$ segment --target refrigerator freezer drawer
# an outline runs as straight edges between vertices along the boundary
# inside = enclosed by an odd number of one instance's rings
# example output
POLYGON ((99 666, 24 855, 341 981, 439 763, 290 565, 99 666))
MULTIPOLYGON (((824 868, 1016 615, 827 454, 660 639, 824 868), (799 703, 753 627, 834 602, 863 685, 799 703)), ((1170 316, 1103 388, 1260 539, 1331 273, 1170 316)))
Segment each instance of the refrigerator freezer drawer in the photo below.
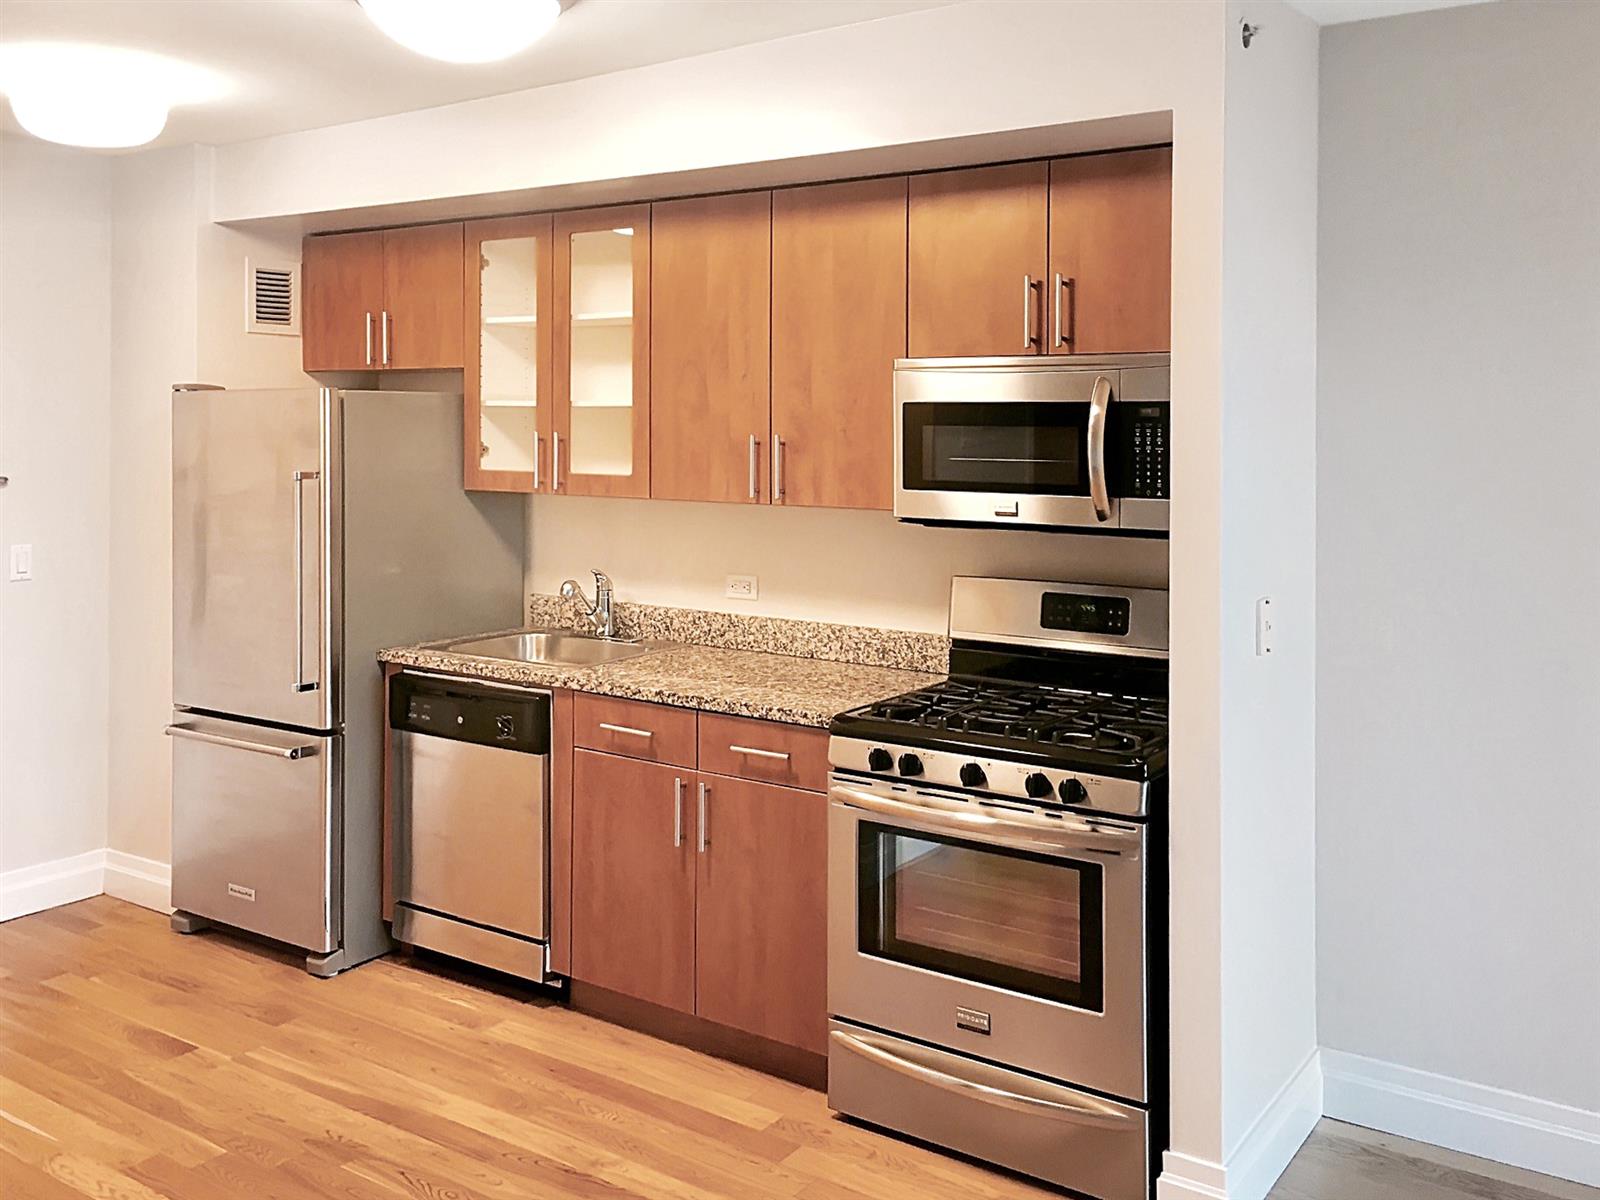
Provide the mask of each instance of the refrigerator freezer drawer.
POLYGON ((173 742, 173 840, 172 903, 175 908, 319 953, 331 952, 339 943, 339 819, 342 737, 300 733, 179 711, 168 730, 173 742))

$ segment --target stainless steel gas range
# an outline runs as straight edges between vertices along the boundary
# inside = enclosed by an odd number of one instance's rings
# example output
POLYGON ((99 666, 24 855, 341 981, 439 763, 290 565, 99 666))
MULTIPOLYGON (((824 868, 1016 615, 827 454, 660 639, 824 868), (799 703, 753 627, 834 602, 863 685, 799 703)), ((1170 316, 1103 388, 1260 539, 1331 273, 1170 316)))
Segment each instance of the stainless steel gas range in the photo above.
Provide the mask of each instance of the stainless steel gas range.
POLYGON ((844 713, 832 721, 829 832, 829 1102, 839 1112, 1002 1165, 1102 1200, 1145 1200, 1166 1138, 1165 871, 1167 597, 1164 591, 960 577, 952 583, 950 677, 934 686, 844 713))

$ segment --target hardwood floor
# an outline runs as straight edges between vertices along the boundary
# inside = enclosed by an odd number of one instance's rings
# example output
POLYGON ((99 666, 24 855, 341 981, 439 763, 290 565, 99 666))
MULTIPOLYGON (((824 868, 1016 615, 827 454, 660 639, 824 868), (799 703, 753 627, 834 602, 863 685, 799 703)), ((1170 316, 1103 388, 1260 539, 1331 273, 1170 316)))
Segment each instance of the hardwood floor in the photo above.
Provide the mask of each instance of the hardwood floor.
MULTIPOLYGON (((182 939, 156 914, 103 897, 0 924, 0 1194, 12 1200, 209 1200, 217 1198, 384 1200, 521 1200, 574 1197, 613 1200, 899 1200, 1038 1200, 1056 1193, 830 1117, 820 1094, 504 990, 396 960, 382 960, 330 981, 312 980, 289 957, 214 933, 182 939)), ((1324 1121, 1273 1193, 1274 1200, 1563 1200, 1600 1193, 1324 1121)))

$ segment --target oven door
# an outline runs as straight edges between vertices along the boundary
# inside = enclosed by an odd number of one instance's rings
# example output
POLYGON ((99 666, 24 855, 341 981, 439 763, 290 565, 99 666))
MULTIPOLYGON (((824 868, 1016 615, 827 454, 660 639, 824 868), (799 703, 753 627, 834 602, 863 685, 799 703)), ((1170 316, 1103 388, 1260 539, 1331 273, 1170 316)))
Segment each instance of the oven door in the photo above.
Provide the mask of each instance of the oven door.
POLYGON ((1117 371, 921 371, 908 369, 896 371, 897 442, 895 516, 908 520, 1044 526, 1118 527, 1118 506, 1108 490, 1106 431, 1117 371))
POLYGON ((1146 1101, 1145 829, 1137 824, 1003 805, 981 805, 957 793, 835 775, 830 790, 829 897, 829 1004, 833 1016, 1138 1102, 1146 1101))

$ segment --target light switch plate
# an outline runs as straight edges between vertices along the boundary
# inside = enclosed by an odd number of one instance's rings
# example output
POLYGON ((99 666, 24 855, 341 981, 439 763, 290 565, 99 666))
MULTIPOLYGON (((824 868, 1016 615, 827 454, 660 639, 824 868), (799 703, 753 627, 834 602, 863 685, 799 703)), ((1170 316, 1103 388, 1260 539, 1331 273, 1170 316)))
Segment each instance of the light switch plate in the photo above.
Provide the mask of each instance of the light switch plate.
POLYGON ((758 580, 757 576, 741 575, 728 575, 726 579, 725 594, 727 598, 746 600, 754 600, 758 598, 758 580))
POLYGON ((27 581, 32 579, 32 544, 14 544, 10 546, 9 559, 9 581, 27 581))

